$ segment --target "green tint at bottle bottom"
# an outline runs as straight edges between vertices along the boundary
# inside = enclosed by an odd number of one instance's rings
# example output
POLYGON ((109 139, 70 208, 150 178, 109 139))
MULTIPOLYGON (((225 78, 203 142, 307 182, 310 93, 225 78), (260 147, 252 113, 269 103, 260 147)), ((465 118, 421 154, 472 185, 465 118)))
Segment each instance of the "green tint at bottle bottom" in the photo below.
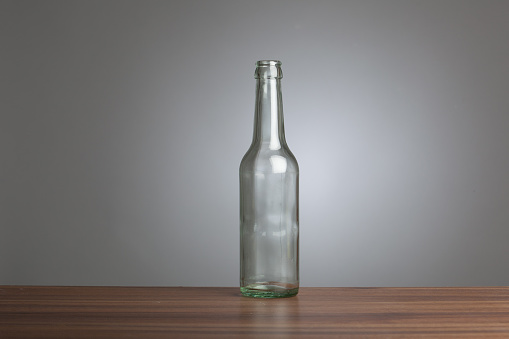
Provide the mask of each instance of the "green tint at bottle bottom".
POLYGON ((256 283, 247 285, 240 288, 242 295, 249 297, 262 298, 284 298, 291 297, 297 295, 299 289, 298 286, 291 284, 284 284, 268 282, 269 283, 256 283))

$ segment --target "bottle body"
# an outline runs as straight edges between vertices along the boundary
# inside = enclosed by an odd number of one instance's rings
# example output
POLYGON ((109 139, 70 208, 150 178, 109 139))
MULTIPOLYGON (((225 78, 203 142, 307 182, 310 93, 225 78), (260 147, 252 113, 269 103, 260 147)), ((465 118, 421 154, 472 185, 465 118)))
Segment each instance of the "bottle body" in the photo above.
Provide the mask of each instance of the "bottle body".
POLYGON ((297 161, 287 146, 284 134, 280 82, 281 76, 280 63, 273 61, 259 61, 257 65, 257 74, 261 75, 257 80, 257 86, 254 135, 252 145, 242 160, 240 167, 240 283, 242 295, 269 298, 296 296, 299 286, 299 207, 298 203, 299 173, 297 161))

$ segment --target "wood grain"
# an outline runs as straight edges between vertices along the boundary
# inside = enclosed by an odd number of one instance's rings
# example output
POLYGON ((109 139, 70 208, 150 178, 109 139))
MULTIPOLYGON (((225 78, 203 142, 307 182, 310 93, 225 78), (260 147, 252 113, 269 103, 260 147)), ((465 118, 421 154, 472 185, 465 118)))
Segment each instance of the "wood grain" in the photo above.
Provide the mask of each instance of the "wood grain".
POLYGON ((509 338, 509 287, 471 288, 302 288, 297 297, 285 299, 254 299, 241 296, 238 288, 154 287, 52 287, 0 286, 0 338, 124 338, 128 337, 149 338, 242 338, 348 337, 357 336, 365 338, 424 337, 476 337, 509 338))

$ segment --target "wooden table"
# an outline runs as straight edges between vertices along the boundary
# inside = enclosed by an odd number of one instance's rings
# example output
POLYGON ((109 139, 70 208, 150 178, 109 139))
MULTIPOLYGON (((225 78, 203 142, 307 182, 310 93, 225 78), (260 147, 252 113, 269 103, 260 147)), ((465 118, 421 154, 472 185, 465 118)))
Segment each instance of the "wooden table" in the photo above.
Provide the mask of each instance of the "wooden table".
POLYGON ((157 287, 50 287, 0 286, 0 338, 125 338, 129 337, 148 338, 222 338, 241 337, 245 338, 346 337, 356 336, 385 338, 390 337, 492 337, 509 338, 509 287, 471 288, 302 288, 297 297, 285 299, 254 299, 241 296, 237 288, 157 287))

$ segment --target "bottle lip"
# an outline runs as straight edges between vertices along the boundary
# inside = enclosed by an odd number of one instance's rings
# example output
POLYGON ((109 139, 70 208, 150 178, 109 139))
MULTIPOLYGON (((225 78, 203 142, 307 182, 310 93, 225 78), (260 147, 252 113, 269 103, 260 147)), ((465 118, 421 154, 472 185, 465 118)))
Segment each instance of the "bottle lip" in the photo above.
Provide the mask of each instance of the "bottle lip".
POLYGON ((256 66, 260 67, 261 66, 281 66, 282 64, 282 62, 278 60, 260 60, 256 62, 256 66))
POLYGON ((261 60, 256 62, 255 79, 282 79, 283 75, 281 68, 281 61, 277 60, 261 60))

